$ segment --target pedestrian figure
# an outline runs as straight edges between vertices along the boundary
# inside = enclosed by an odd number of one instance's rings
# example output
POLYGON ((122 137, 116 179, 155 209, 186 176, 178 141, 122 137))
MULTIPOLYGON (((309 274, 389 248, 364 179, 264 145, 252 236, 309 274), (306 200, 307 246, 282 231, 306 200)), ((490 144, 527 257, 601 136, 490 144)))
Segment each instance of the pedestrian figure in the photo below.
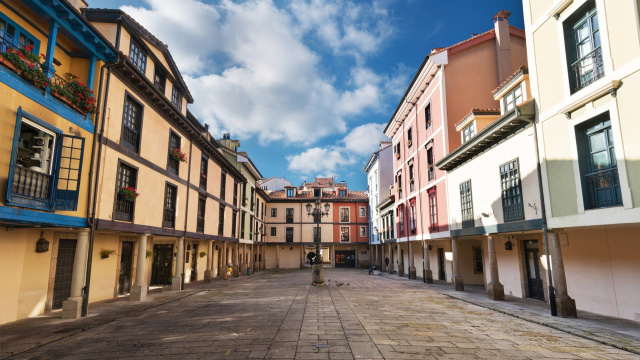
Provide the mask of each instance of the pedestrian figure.
POLYGON ((389 258, 387 257, 385 257, 385 264, 388 270, 389 264, 389 258))

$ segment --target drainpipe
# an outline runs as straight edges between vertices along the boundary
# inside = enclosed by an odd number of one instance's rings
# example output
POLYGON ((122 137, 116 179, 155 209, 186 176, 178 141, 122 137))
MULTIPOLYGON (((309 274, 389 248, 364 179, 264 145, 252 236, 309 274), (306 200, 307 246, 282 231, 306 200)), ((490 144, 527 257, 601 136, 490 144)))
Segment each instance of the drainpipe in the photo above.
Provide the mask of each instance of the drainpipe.
MULTIPOLYGON (((187 233, 187 226, 189 207, 190 182, 191 170, 191 162, 189 162, 188 170, 187 183, 187 191, 186 206, 184 226, 184 232, 183 236, 186 241, 187 233)), ((183 262, 181 278, 181 290, 185 289, 184 288, 185 276, 185 266, 186 262, 183 258, 183 262)), ((190 160, 192 156, 192 151, 193 141, 190 141, 189 158, 190 160)), ((182 257, 186 256, 183 252, 182 257)))
POLYGON ((534 120, 530 120, 521 116, 520 108, 516 108, 516 117, 532 124, 533 124, 534 136, 534 141, 536 158, 538 181, 538 185, 540 194, 541 208, 541 214, 543 233, 545 244, 545 252, 547 265, 548 287, 551 316, 557 316, 557 309, 555 299, 555 293, 552 276, 550 259, 548 235, 547 222, 544 197, 539 152, 537 130, 537 122, 534 120))
POLYGON ((98 97, 96 109, 100 109, 102 98, 102 93, 101 91, 104 78, 104 70, 107 69, 107 77, 104 92, 104 102, 102 105, 100 124, 94 133, 90 170, 90 174, 94 174, 94 163, 95 165, 95 177, 93 183, 90 180, 88 194, 94 193, 89 199, 86 216, 89 227, 89 241, 87 265, 85 279, 81 312, 81 317, 87 316, 91 276, 93 247, 95 235, 95 224, 97 201, 97 194, 101 162, 102 146, 102 136, 104 129, 111 73, 111 67, 122 63, 123 58, 119 52, 117 62, 110 63, 106 63, 101 67, 100 74, 98 97), (100 146, 97 146, 97 141, 100 137, 100 146))

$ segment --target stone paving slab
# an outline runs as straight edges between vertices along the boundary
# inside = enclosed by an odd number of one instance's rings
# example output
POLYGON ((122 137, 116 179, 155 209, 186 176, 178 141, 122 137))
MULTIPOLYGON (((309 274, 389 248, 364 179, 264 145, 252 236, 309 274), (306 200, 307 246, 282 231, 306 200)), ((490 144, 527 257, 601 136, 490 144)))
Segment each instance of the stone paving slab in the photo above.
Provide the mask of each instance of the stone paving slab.
MULTIPOLYGON (((59 312, 0 326, 0 356, 18 359, 165 359, 510 359, 640 359, 640 355, 563 331, 560 327, 580 328, 579 319, 553 319, 552 327, 533 322, 519 311, 519 318, 507 314, 515 305, 500 301, 493 310, 472 296, 455 294, 463 300, 452 297, 444 286, 365 275, 367 271, 326 269, 325 278, 333 280, 324 287, 310 287, 310 271, 269 271, 227 281, 189 284, 186 291, 151 294, 145 302, 134 303, 122 299, 90 305, 90 317, 72 321, 59 319, 59 312), (346 285, 335 286, 338 281, 346 285)), ((617 338, 617 333, 610 327, 590 323, 589 331, 602 330, 602 337, 617 338)), ((629 346, 638 346, 631 337, 626 337, 629 346)), ((635 327, 626 328, 633 333, 635 327)))

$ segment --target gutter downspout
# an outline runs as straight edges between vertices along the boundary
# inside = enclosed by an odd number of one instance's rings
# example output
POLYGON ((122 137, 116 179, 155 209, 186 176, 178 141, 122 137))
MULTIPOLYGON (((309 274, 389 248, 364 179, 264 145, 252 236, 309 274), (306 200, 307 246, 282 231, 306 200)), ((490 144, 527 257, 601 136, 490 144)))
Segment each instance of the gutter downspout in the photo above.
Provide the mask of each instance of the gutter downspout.
POLYGON ((107 69, 107 78, 104 93, 104 102, 102 105, 102 116, 100 122, 100 126, 94 134, 91 162, 90 169, 90 174, 94 173, 94 163, 95 165, 95 176, 93 184, 89 181, 89 195, 93 189, 93 194, 89 199, 91 206, 87 206, 87 222, 89 226, 89 243, 87 264, 81 311, 81 317, 86 317, 88 310, 88 304, 91 278, 93 245, 95 236, 95 224, 97 201, 97 194, 101 162, 102 146, 102 135, 104 131, 104 127, 110 82, 111 72, 111 67, 120 64, 122 61, 121 53, 118 53, 118 58, 116 62, 112 63, 105 63, 101 68, 100 73, 99 89, 97 103, 97 109, 100 109, 100 105, 102 98, 102 85, 104 78, 104 69, 107 69), (97 139, 100 138, 99 146, 97 146, 97 139))
POLYGON ((538 185, 540 194, 541 208, 541 216, 545 246, 545 252, 547 265, 548 287, 549 300, 551 315, 553 316, 557 316, 557 309, 555 299, 555 291, 553 285, 549 250, 549 246, 546 214, 542 180, 541 177, 541 169, 539 153, 537 130, 537 122, 534 120, 530 120, 522 116, 521 113, 520 108, 516 108, 516 117, 533 124, 534 132, 534 141, 536 157, 538 181, 538 185))
MULTIPOLYGON (((185 214, 184 233, 183 237, 185 238, 184 241, 186 241, 187 233, 187 227, 189 208, 190 183, 191 169, 191 162, 189 162, 187 181, 187 188, 186 209, 185 214)), ((183 259, 183 265, 181 277, 181 290, 184 289, 185 273, 185 268, 184 264, 186 264, 186 259, 183 259)), ((190 141, 189 158, 190 160, 192 157, 192 151, 193 143, 194 142, 190 141)), ((181 256, 185 257, 186 253, 181 256)))

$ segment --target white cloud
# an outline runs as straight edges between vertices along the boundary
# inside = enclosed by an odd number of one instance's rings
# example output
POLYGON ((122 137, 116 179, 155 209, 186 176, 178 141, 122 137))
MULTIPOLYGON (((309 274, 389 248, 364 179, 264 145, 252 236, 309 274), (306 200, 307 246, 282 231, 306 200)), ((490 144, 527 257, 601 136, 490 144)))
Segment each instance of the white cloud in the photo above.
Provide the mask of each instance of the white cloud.
POLYGON ((339 149, 323 148, 315 147, 293 156, 288 156, 287 159, 289 162, 289 169, 307 174, 319 172, 334 174, 340 166, 350 165, 354 163, 354 160, 343 156, 345 155, 339 149))
POLYGON ((127 6, 122 8, 157 37, 167 44, 183 75, 195 100, 190 108, 199 119, 210 125, 210 131, 217 137, 224 131, 240 139, 257 137, 262 144, 279 141, 303 145, 309 145, 329 135, 347 133, 352 118, 367 111, 382 112, 385 97, 394 89, 388 85, 398 80, 378 75, 360 64, 353 69, 346 88, 341 89, 323 72, 321 55, 305 44, 305 33, 315 33, 337 53, 355 54, 361 61, 363 56, 379 49, 392 32, 384 17, 385 10, 377 3, 373 6, 344 0, 328 2, 316 0, 294 0, 288 9, 280 9, 270 0, 250 0, 237 3, 227 0, 211 5, 192 0, 175 1, 145 0, 148 8, 127 6))
POLYGON ((385 125, 383 124, 369 123, 354 128, 344 138, 341 142, 344 146, 345 151, 351 154, 363 156, 370 156, 375 151, 379 149, 380 141, 388 141, 389 139, 383 132, 385 125))

